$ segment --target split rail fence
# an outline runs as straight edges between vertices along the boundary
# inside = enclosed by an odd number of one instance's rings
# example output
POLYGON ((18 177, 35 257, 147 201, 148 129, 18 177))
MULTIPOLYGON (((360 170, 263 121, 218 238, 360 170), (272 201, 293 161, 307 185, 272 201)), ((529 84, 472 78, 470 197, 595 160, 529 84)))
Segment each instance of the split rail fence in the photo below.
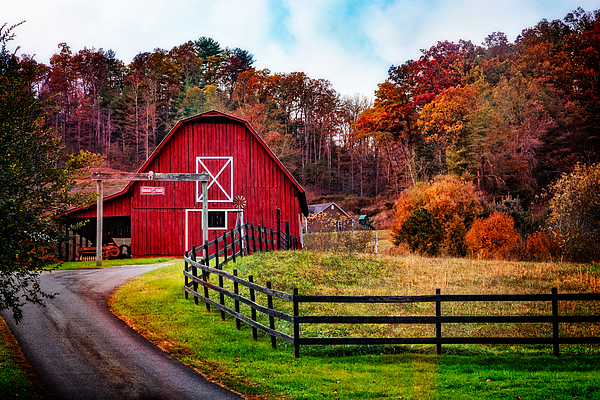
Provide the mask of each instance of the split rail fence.
POLYGON ((560 336, 559 325, 573 323, 600 323, 600 315, 561 315, 559 311, 559 301, 581 302, 600 301, 600 293, 572 294, 559 294, 555 287, 550 294, 492 295, 441 295, 439 288, 434 295, 396 296, 326 296, 300 295, 295 288, 292 294, 273 289, 269 281, 264 287, 255 283, 251 275, 246 279, 239 278, 236 269, 232 274, 222 270, 222 264, 253 251, 265 251, 275 249, 277 241, 268 230, 257 230, 251 235, 252 228, 247 236, 242 236, 242 231, 238 231, 238 239, 235 239, 235 232, 230 232, 222 238, 207 244, 201 253, 208 254, 207 248, 214 245, 216 250, 210 257, 199 257, 195 248, 184 256, 185 298, 191 293, 197 305, 200 300, 205 303, 207 312, 212 306, 219 310, 223 321, 227 313, 235 318, 237 330, 241 330, 241 321, 251 326, 253 338, 257 339, 258 329, 271 337, 272 348, 276 348, 276 338, 293 345, 295 357, 300 357, 300 345, 335 345, 430 344, 435 345, 437 354, 441 354, 443 344, 552 344, 554 353, 558 357, 560 344, 600 344, 600 336, 580 337, 560 336), (348 337, 326 338, 301 337, 301 326, 310 324, 427 324, 435 326, 435 337, 387 337, 383 338, 363 337, 348 337), (367 304, 398 303, 432 303, 435 307, 435 315, 427 316, 354 316, 300 315, 301 305, 307 303, 344 303, 367 304), (551 302, 551 314, 528 316, 464 316, 442 315, 442 304, 452 302, 551 302), (502 324, 531 323, 552 325, 552 337, 449 337, 441 335, 443 324, 483 324, 487 323, 502 324), (287 333, 275 329, 275 319, 289 323, 287 333), (280 308, 294 311, 290 313, 273 308, 275 298, 288 304, 280 308), (211 274, 218 276, 218 284, 210 283, 209 278, 211 274), (258 313, 264 314, 262 319, 265 323, 268 316, 269 326, 259 322, 258 313), (246 305, 247 315, 240 311, 240 304, 246 305), (267 301, 258 304, 257 294, 267 301), (229 281, 227 287, 233 287, 233 291, 227 289, 224 284, 225 280, 229 281), (264 244, 259 246, 254 243, 257 239, 264 244), (208 266, 212 259, 215 267, 208 266), (240 287, 244 288, 244 296, 240 291, 240 287), (248 245, 243 244, 244 239, 248 241, 248 245), (223 243, 222 250, 218 243, 223 243), (203 287, 203 294, 198 290, 203 287))

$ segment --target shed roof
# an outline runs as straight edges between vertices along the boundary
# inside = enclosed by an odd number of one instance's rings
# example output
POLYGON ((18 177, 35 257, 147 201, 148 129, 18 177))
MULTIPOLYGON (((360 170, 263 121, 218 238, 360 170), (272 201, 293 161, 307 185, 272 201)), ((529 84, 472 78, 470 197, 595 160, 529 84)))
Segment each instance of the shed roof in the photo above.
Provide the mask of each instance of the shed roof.
POLYGON ((311 214, 315 216, 319 214, 333 205, 349 218, 351 219, 351 217, 340 207, 335 203, 333 202, 328 202, 330 203, 326 203, 318 204, 308 205, 308 210, 309 214, 311 214))

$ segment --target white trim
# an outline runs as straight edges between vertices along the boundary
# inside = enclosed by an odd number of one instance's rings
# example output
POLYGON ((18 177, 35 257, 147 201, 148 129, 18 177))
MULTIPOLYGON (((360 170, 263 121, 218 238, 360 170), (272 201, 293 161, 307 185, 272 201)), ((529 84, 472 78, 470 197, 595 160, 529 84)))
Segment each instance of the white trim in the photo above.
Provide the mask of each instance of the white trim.
MULTIPOLYGON (((185 209, 185 234, 184 232, 185 240, 185 251, 191 250, 189 240, 189 212, 201 212, 201 218, 203 218, 202 209, 185 209)), ((208 212, 217 211, 225 211, 225 228, 210 228, 209 226, 209 231, 213 230, 220 231, 225 231, 230 229, 228 227, 229 223, 229 219, 228 214, 232 212, 240 212, 240 210, 234 209, 218 209, 209 209, 208 212)), ((200 225, 200 229, 202 229, 202 222, 200 225)))
MULTIPOLYGON (((233 202, 233 156, 221 157, 206 157, 196 156, 196 173, 206 172, 210 175, 210 180, 207 187, 207 191, 214 183, 218 186, 227 199, 225 200, 214 200, 208 199, 209 202, 233 202), (203 160, 227 160, 215 176, 207 167, 203 160), (218 181, 218 179, 225 170, 229 167, 230 173, 230 184, 229 193, 218 181)), ((196 186, 196 202, 202 202, 202 194, 199 188, 199 184, 197 181, 196 186)))

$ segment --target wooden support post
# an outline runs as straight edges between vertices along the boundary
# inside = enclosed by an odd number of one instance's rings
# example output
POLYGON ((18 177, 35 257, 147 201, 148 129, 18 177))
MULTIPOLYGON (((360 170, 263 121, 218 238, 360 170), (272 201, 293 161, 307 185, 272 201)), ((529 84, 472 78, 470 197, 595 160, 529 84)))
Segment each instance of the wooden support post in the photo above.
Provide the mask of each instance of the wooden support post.
MULTIPOLYGON (((255 307, 250 305, 251 309, 251 317, 252 321, 256 321, 257 317, 257 313, 255 307)), ((250 288, 250 299, 252 303, 255 303, 255 290, 252 288, 250 288)), ((254 340, 257 340, 257 329, 256 327, 252 327, 252 335, 254 340)), ((250 275, 248 279, 249 283, 254 283, 252 274, 250 275)))
POLYGON ((103 184, 102 180, 97 180, 97 189, 98 193, 97 208, 97 219, 96 242, 96 266, 101 267, 102 265, 102 249, 103 227, 103 184))
MULTIPOLYGON (((194 301, 195 305, 198 305, 198 299, 197 295, 196 295, 198 291, 198 284, 194 279, 193 283, 193 287, 194 291, 196 294, 194 294, 194 301)), ((191 257, 192 261, 197 261, 197 254, 195 244, 192 248, 192 250, 191 257)), ((197 268, 194 264, 192 267, 192 275, 196 277, 198 276, 197 269, 197 268)))
MULTIPOLYGON (((225 306, 225 296, 223 292, 219 293, 219 302, 221 306, 225 306)), ((219 284, 219 288, 223 289, 224 285, 224 283, 223 276, 219 275, 218 280, 219 284)), ((221 320, 224 321, 225 321, 225 311, 221 310, 220 315, 221 313, 221 320)))
POLYGON ((231 232, 232 252, 232 257, 234 264, 236 260, 236 256, 235 239, 235 232, 233 227, 230 232, 231 232))
MULTIPOLYGON (((269 316, 269 325, 270 329, 275 330, 275 320, 274 316, 270 315, 269 316)), ((271 311, 273 308, 273 300, 271 295, 268 295, 267 299, 268 301, 268 307, 271 311)), ((273 335, 271 335, 271 345, 273 349, 276 349, 276 337, 273 335)), ((272 286, 271 282, 267 282, 266 285, 267 289, 272 289, 272 286)))
MULTIPOLYGON (((202 221, 203 239, 203 243, 208 242, 208 201, 207 186, 208 182, 204 181, 202 183, 202 221)), ((208 248, 206 248, 206 253, 204 256, 207 260, 208 256, 208 248)))
POLYGON ((286 237, 285 250, 289 250, 290 248, 290 222, 288 221, 286 221, 286 237))
POLYGON ((253 245, 252 249, 253 253, 255 253, 257 249, 256 242, 256 235, 253 223, 251 223, 250 228, 252 232, 252 237, 253 245))
POLYGON ((240 257, 243 257, 244 255, 244 241, 243 234, 242 225, 241 223, 238 227, 238 232, 239 242, 240 254, 239 252, 240 257))
MULTIPOLYGON (((185 281, 184 286, 185 288, 189 287, 189 279, 187 275, 185 275, 185 281)), ((184 270, 185 272, 189 272, 188 265, 187 261, 184 261, 184 270)), ((188 293, 185 289, 184 291, 184 295, 186 300, 188 299, 188 293)), ((188 251, 184 251, 186 252, 184 254, 187 259, 188 256, 188 251)))
POLYGON ((281 250, 281 211, 280 209, 276 209, 276 213, 277 233, 277 249, 280 250, 281 250))
MULTIPOLYGON (((441 302, 438 298, 438 300, 436 300, 436 315, 437 319, 436 324, 436 339, 437 341, 436 346, 436 353, 437 355, 441 355, 442 350, 441 341, 440 343, 441 335, 441 302)), ((436 289, 436 294, 438 297, 441 293, 441 289, 436 289)))
MULTIPOLYGON (((234 305, 236 313, 240 313, 240 305, 239 300, 235 299, 234 305)), ((234 293, 239 296, 239 285, 237 281, 234 281, 234 293)), ((238 331, 241 330, 241 322, 237 317, 236 319, 236 328, 238 331)), ((238 272, 236 268, 233 270, 233 274, 236 278, 238 276, 238 272)))
POLYGON ((552 298, 552 306, 553 328, 553 348, 554 356, 557 357, 560 355, 559 346, 559 334, 558 309, 557 292, 557 288, 551 288, 552 298))
MULTIPOLYGON (((204 251, 205 257, 203 258, 203 262, 205 266, 209 266, 208 245, 208 241, 207 239, 204 243, 204 251)), ((209 273, 203 270, 203 275, 202 275, 204 282, 208 282, 209 278, 209 273)), ((204 292, 205 298, 209 299, 209 291, 208 287, 204 286, 204 292)), ((210 312, 210 305, 207 301, 205 304, 207 313, 208 312, 210 312)))
POLYGON ((299 323, 297 322, 297 318, 299 315, 299 306, 298 302, 296 298, 299 293, 297 288, 293 288, 293 313, 294 317, 293 322, 293 327, 294 333, 293 331, 294 338, 293 342, 294 348, 294 352, 295 358, 300 358, 299 331, 299 323))
MULTIPOLYGON (((219 241, 217 233, 215 231, 214 235, 215 249, 215 262, 218 269, 219 263, 219 241)), ((226 239, 225 241, 225 248, 226 246, 226 239)), ((226 260, 226 254, 225 256, 225 262, 226 260)))

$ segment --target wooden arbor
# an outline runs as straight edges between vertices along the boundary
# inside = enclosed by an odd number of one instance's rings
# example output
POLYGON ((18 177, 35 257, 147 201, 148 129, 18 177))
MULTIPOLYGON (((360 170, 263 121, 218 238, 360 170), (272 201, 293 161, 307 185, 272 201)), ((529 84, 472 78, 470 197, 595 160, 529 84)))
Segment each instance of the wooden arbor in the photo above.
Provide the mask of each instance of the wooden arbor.
MULTIPOLYGON (((150 181, 197 181, 202 182, 203 215, 207 215, 208 206, 207 185, 210 179, 210 175, 206 172, 198 173, 154 173, 151 171, 147 173, 110 173, 96 172, 92 173, 92 180, 96 180, 97 184, 98 197, 97 204, 97 220, 96 243, 96 266, 102 266, 103 211, 103 181, 108 180, 150 181)), ((208 218, 202 218, 203 230, 203 241, 208 241, 208 218)))

